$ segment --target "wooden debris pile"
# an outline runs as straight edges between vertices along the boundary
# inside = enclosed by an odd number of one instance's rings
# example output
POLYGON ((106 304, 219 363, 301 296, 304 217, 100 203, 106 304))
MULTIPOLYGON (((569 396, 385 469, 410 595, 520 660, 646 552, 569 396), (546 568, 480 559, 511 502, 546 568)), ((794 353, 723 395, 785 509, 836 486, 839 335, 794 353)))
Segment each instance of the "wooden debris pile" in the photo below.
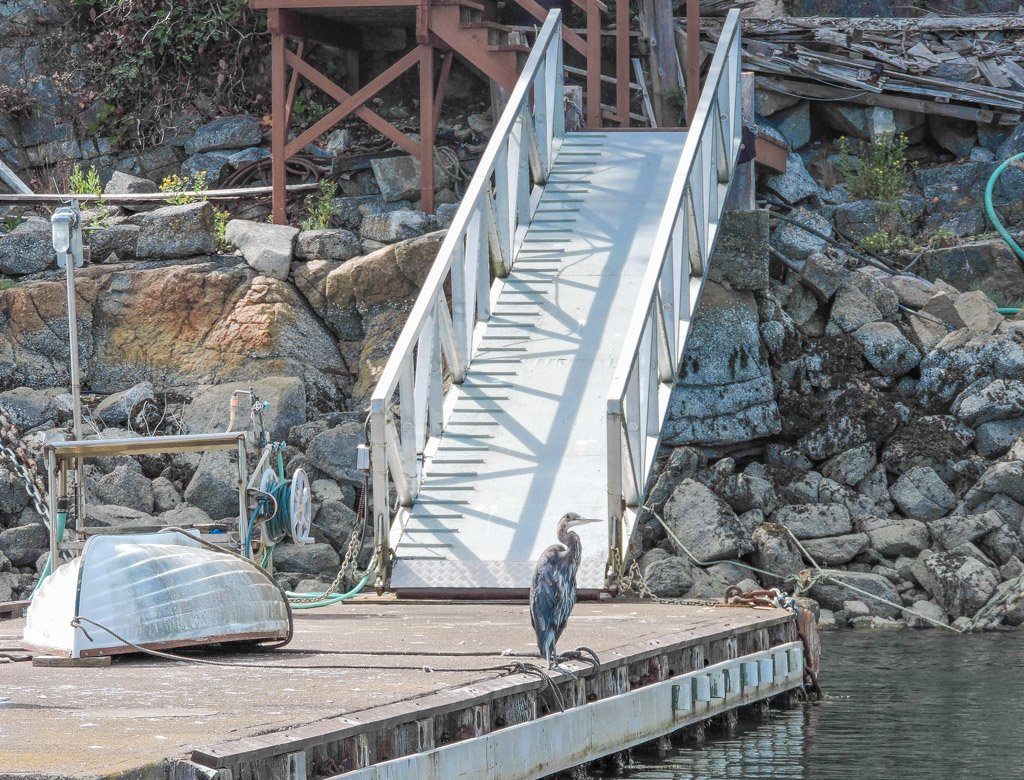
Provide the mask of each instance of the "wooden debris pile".
MULTIPOLYGON (((1024 14, 1008 16, 893 18, 790 18, 769 21, 744 20, 745 67, 758 73, 758 87, 813 101, 834 100, 949 117, 988 124, 1018 124, 1024 116, 1024 14)), ((716 38, 714 20, 709 20, 710 38, 716 38)))

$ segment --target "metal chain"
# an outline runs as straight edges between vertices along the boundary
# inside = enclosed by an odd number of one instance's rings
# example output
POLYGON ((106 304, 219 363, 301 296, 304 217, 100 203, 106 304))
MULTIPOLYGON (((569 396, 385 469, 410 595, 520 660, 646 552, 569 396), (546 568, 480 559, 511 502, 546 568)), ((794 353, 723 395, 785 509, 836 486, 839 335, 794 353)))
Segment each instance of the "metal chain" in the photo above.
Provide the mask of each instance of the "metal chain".
POLYGON ((722 601, 713 599, 689 599, 660 597, 653 593, 646 579, 640 570, 638 563, 634 561, 627 572, 620 578, 620 592, 634 592, 639 598, 651 600, 657 603, 677 605, 709 607, 729 606, 722 601))
POLYGON ((36 511, 44 518, 48 518, 48 503, 46 486, 38 471, 35 460, 31 457, 27 446, 22 439, 20 432, 7 413, 0 409, 0 460, 5 461, 21 479, 36 511))
POLYGON ((343 580, 350 572, 354 573, 359 553, 361 549, 365 526, 364 504, 366 496, 366 486, 364 485, 360 492, 360 498, 357 508, 357 515, 363 518, 358 522, 350 535, 341 565, 332 583, 322 594, 318 594, 314 597, 291 597, 290 601, 294 603, 301 603, 321 601, 332 594, 340 592, 343 580))

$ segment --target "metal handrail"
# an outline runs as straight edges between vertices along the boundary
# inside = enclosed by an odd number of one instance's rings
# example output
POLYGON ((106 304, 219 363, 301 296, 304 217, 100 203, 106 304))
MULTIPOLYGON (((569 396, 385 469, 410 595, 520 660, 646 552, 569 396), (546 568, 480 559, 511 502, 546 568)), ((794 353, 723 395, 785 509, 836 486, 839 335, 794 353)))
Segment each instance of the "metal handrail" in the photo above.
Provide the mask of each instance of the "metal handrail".
POLYGON ((490 317, 490 275, 507 276, 530 217, 533 188, 544 184, 564 130, 561 28, 561 11, 553 10, 547 16, 424 283, 370 399, 370 433, 373 510, 378 588, 388 582, 390 565, 391 485, 395 488, 400 506, 410 507, 415 499, 427 444, 444 430, 445 373, 454 385, 461 384, 475 353, 475 327, 490 317), (397 391, 397 421, 392 405, 397 391))
POLYGON ((734 8, 727 17, 669 190, 638 296, 619 356, 607 400, 607 443, 609 548, 608 577, 617 578, 625 549, 622 517, 626 507, 641 505, 650 478, 674 382, 681 367, 690 321, 708 271, 708 262, 731 181, 742 135, 740 74, 741 70, 740 12, 734 8))

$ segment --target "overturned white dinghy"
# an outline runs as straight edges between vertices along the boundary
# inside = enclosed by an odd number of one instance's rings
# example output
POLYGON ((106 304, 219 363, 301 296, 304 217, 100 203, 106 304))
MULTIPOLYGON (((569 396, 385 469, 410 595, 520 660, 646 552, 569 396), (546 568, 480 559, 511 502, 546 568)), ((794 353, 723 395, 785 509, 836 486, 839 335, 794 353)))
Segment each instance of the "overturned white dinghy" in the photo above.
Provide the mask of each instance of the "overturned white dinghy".
POLYGON ((291 613, 285 594, 266 572, 245 559, 212 547, 179 530, 154 534, 90 536, 80 556, 63 565, 43 582, 29 606, 23 639, 28 649, 74 658, 136 651, 129 643, 150 649, 159 649, 239 641, 287 641, 291 635, 291 613))

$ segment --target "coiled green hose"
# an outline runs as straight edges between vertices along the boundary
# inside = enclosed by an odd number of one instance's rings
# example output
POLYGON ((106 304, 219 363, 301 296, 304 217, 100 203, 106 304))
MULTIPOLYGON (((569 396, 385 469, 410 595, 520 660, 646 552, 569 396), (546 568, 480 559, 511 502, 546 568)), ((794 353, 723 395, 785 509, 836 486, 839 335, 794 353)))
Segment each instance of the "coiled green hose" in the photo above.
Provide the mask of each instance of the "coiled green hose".
MULTIPOLYGON (((993 200, 993 194, 995 186, 999 178, 1008 167, 1018 161, 1024 161, 1024 153, 1019 153, 1007 159, 997 167, 988 180, 984 195, 984 204, 989 219, 1006 244, 1010 247, 1020 261, 1024 264, 1024 250, 1011 235, 1004 225, 994 207, 993 200)), ((996 310, 1001 314, 1008 315, 1017 314, 1022 310, 1018 307, 1001 307, 996 310)))

